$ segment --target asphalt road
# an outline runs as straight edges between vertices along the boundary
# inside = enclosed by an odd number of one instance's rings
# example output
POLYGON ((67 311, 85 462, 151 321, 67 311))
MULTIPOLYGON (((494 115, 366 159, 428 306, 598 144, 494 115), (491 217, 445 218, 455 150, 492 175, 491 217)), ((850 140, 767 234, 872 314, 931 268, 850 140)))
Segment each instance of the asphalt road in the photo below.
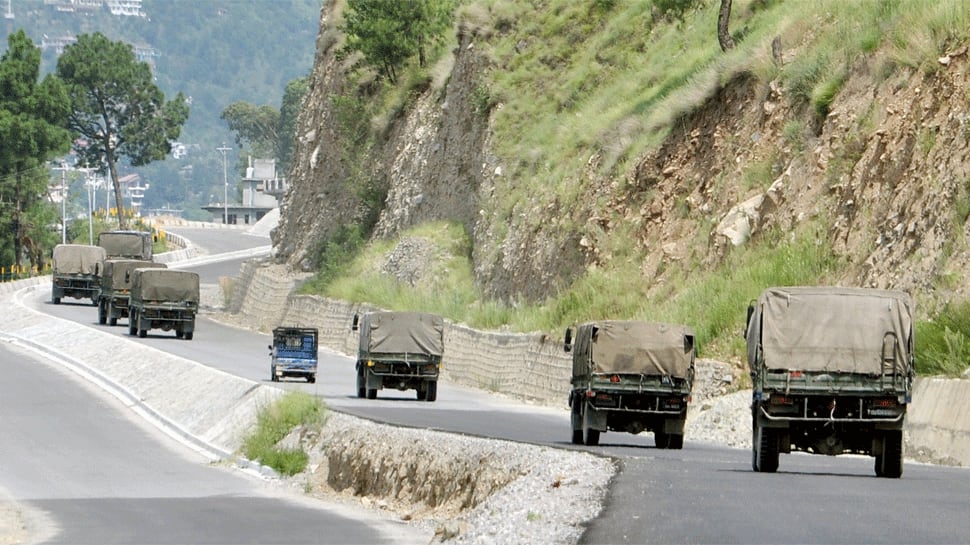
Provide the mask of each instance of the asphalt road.
MULTIPOLYGON (((616 458, 621 468, 612 485, 605 511, 590 524, 581 542, 585 543, 966 543, 970 537, 970 474, 967 470, 906 463, 902 480, 875 478, 872 458, 850 456, 834 457, 783 454, 777 474, 760 474, 750 471, 750 451, 707 445, 687 432, 684 450, 655 450, 651 437, 614 433, 603 435, 600 447, 577 447, 568 443, 570 429, 565 405, 560 409, 534 407, 481 391, 440 384, 437 403, 418 402, 412 392, 380 391, 377 401, 355 398, 353 360, 342 355, 322 353, 317 384, 290 381, 279 384, 285 388, 299 388, 323 397, 332 409, 393 424, 443 430, 567 448, 577 448, 616 458)), ((267 336, 221 325, 204 318, 199 319, 195 340, 187 342, 163 335, 131 338, 249 379, 269 382, 267 336)), ((97 328, 94 307, 77 305, 50 305, 38 294, 36 308, 97 328)), ((119 335, 127 335, 127 327, 109 328, 119 335)), ((239 236, 230 230, 222 236, 239 236)))
POLYGON ((331 506, 279 490, 260 478, 216 465, 158 431, 111 397, 59 367, 34 357, 32 353, 11 344, 0 344, 0 367, 4 372, 0 387, 0 482, 4 495, 24 506, 40 530, 37 541, 52 544, 241 544, 378 543, 421 542, 411 529, 353 510, 331 506))

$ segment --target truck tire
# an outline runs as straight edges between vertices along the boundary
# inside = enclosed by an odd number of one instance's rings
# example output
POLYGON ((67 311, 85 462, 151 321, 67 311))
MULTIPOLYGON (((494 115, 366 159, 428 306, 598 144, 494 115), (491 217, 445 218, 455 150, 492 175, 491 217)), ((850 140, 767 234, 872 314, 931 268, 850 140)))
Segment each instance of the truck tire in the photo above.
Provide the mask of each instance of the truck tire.
POLYGON ((668 447, 670 437, 662 431, 654 431, 655 445, 657 449, 667 449, 668 447))
POLYGON ((426 384, 416 389, 416 397, 418 401, 425 401, 427 397, 427 391, 423 388, 426 388, 426 384))
POLYGON ((584 438, 584 444, 588 446, 597 446, 599 443, 600 431, 591 427, 587 419, 588 412, 584 410, 583 415, 583 427, 582 431, 584 438))
POLYGON ((437 393, 437 381, 431 381, 427 383, 426 400, 428 402, 432 402, 436 401, 437 393))
POLYGON ((61 298, 59 297, 53 297, 52 300, 53 304, 58 305, 61 303, 61 298))
POLYGON ((357 397, 360 398, 364 398, 366 395, 366 391, 364 383, 363 369, 358 362, 357 369, 357 379, 356 377, 357 397))
POLYGON ((376 399, 377 395, 377 389, 373 389, 369 388, 366 391, 366 398, 371 400, 376 399))
POLYGON ((140 338, 144 338, 147 337, 147 330, 145 329, 139 329, 138 331, 138 335, 140 338))
POLYGON ((128 332, 129 336, 134 336, 136 333, 136 328, 137 312, 134 310, 129 310, 129 317, 128 332))
POLYGON ((106 304, 102 301, 98 306, 98 323, 102 325, 107 324, 107 313, 106 304))
POLYGON ((571 421, 572 435, 571 440, 572 444, 579 445, 583 444, 584 439, 582 425, 582 412, 581 399, 576 396, 571 401, 571 421))
POLYGON ((194 331, 188 331, 190 332, 185 332, 184 335, 185 340, 192 340, 194 337, 194 331))
POLYGON ((679 450, 683 448, 683 434, 669 434, 668 437, 668 443, 667 445, 669 449, 679 450))
POLYGON ((311 384, 315 383, 316 382, 316 378, 315 374, 311 374, 307 376, 307 382, 311 384))
POLYGON ((903 446, 902 433, 899 429, 885 432, 883 440, 883 448, 882 453, 876 455, 876 465, 875 470, 877 476, 888 478, 900 478, 903 470, 903 446))
POLYGON ((271 366, 271 382, 279 382, 279 378, 277 375, 275 366, 271 366))
POLYGON ((753 462, 755 471, 771 473, 776 472, 779 464, 779 459, 778 436, 772 429, 758 426, 756 422, 753 428, 755 440, 753 444, 754 457, 753 462))

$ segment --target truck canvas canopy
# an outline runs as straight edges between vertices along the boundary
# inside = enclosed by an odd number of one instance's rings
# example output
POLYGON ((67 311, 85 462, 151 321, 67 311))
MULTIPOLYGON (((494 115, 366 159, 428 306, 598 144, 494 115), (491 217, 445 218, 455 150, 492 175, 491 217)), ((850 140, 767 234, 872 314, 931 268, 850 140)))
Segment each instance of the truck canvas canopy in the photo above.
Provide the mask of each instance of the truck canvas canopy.
POLYGON ((98 239, 98 245, 106 249, 108 257, 151 260, 153 251, 151 233, 129 230, 127 231, 106 231, 99 234, 98 239))
POLYGON ((137 268, 166 268, 167 266, 163 263, 157 263, 149 261, 126 259, 109 259, 105 261, 102 285, 104 289, 110 290, 113 289, 129 289, 131 285, 131 271, 137 268))
POLYGON ((893 358, 897 374, 906 374, 911 366, 913 315, 913 304, 908 294, 897 291, 855 288, 823 287, 784 287, 769 289, 762 293, 755 305, 746 331, 749 365, 756 365, 759 346, 762 353, 764 367, 770 370, 798 370, 815 372, 882 374, 893 369, 884 370, 883 358, 893 358))
POLYGON ((592 328, 592 335, 577 334, 574 362, 574 376, 582 376, 590 372, 589 364, 593 373, 610 374, 636 374, 669 376, 686 379, 693 362, 694 352, 694 333, 689 327, 671 324, 630 321, 603 321, 580 325, 579 329, 592 328))
POLYGON ((444 323, 441 317, 430 313, 410 312, 372 312, 363 316, 361 325, 360 350, 366 353, 405 354, 424 354, 430 356, 442 356, 444 348, 443 337, 444 323))
POLYGON ((197 273, 163 268, 139 268, 134 270, 131 286, 131 296, 132 300, 149 301, 162 301, 199 303, 199 277, 197 273))
POLYGON ((53 249, 52 260, 53 271, 57 273, 100 275, 106 255, 105 250, 98 246, 94 246, 74 244, 59 244, 53 249))

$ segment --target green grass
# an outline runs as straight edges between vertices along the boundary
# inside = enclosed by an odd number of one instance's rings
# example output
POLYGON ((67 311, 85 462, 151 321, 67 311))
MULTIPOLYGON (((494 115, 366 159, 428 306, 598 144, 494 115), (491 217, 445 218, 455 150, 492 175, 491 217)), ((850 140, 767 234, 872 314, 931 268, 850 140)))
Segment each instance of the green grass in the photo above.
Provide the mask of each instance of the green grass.
POLYGON ((300 449, 279 448, 277 444, 298 426, 321 428, 326 418, 326 408, 320 399, 302 392, 292 392, 285 395, 259 413, 256 428, 243 440, 242 451, 246 458, 256 460, 284 475, 290 476, 302 472, 306 467, 309 455, 300 449))
MULTIPOLYGON (((478 259, 491 263, 498 259, 502 241, 520 229, 542 229, 554 236, 587 231, 586 215, 572 212, 605 182, 623 189, 638 158, 661 145, 671 130, 708 102, 727 83, 739 78, 754 78, 756 88, 765 89, 770 81, 780 82, 783 99, 805 107, 783 125, 783 140, 796 153, 805 152, 817 121, 827 115, 852 76, 869 72, 878 84, 902 68, 931 72, 940 66, 936 59, 970 37, 970 11, 964 1, 735 0, 730 24, 738 46, 727 54, 719 49, 715 30, 719 2, 702 2, 676 20, 654 17, 654 2, 635 0, 467 0, 459 10, 457 23, 475 36, 475 48, 488 57, 491 68, 477 80, 472 103, 479 116, 489 115, 492 149, 504 173, 495 178, 494 197, 480 203, 496 244, 478 259), (771 41, 780 36, 783 64, 771 57, 771 41), (562 210, 554 222, 536 211, 562 210)), ((381 275, 380 265, 400 240, 345 246, 350 237, 332 239, 335 248, 322 248, 321 273, 304 291, 399 310, 424 309, 476 327, 559 333, 565 325, 596 318, 636 318, 692 324, 703 347, 719 357, 732 357, 742 353, 740 330, 747 304, 769 285, 837 283, 847 265, 835 258, 827 242, 809 225, 788 236, 762 234, 715 266, 705 263, 710 218, 699 218, 691 262, 669 267, 662 286, 643 276, 641 262, 664 241, 639 242, 631 225, 598 234, 597 247, 612 256, 545 301, 495 301, 484 296, 474 277, 469 237, 459 225, 438 223, 405 232, 402 236, 427 239, 442 252, 416 286, 381 275)), ((369 119, 370 130, 379 133, 412 104, 414 91, 442 78, 412 67, 414 72, 367 103, 349 104, 345 124, 350 131, 369 119)), ((917 348, 925 361, 957 361, 962 353, 961 328, 936 318, 920 324, 917 348)), ((834 188, 857 164, 874 120, 871 106, 829 165, 823 178, 834 188)), ((739 180, 721 173, 711 186, 720 195, 765 188, 775 177, 776 156, 747 163, 739 180)), ((681 220, 693 213, 684 197, 680 197, 681 220)), ((969 199, 962 199, 957 216, 966 220, 969 199)), ((932 135, 921 134, 921 149, 935 145, 932 135)), ((947 369, 946 363, 933 363, 931 368, 947 369)))
POLYGON ((930 375, 959 376, 967 367, 970 360, 970 300, 945 305, 933 320, 918 321, 915 328, 915 358, 918 375, 930 375))

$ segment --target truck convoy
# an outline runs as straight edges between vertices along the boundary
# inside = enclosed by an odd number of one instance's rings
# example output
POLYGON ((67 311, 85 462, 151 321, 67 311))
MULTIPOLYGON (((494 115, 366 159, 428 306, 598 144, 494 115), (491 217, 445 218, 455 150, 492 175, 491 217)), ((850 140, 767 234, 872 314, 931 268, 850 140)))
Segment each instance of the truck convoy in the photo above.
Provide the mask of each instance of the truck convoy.
POLYGON ((695 352, 695 333, 688 327, 680 325, 634 321, 598 321, 583 324, 565 331, 564 350, 572 353, 572 376, 568 402, 571 409, 572 444, 599 445, 600 433, 608 431, 623 431, 635 434, 645 431, 653 431, 657 448, 682 449, 684 428, 693 385, 695 352))
POLYGON ((375 399, 379 390, 385 388, 395 388, 399 390, 415 389, 418 400, 433 402, 437 396, 437 383, 441 366, 444 347, 444 320, 439 316, 427 313, 378 311, 354 316, 352 330, 359 331, 359 349, 356 363, 357 379, 357 397, 375 399))
POLYGON ((118 318, 125 318, 129 316, 128 308, 132 271, 137 268, 166 268, 165 264, 149 261, 126 259, 107 259, 104 263, 104 268, 101 277, 100 291, 98 299, 98 318, 99 324, 108 323, 113 326, 117 324, 118 318))
POLYGON ((850 453, 874 456, 876 476, 899 479, 903 470, 903 425, 912 394, 914 337, 913 332, 914 305, 907 293, 875 289, 826 287, 777 287, 766 289, 748 309, 746 333, 748 361, 753 390, 752 409, 752 468, 758 472, 776 472, 780 454, 796 451, 827 455, 850 453))
POLYGON ((195 317, 198 310, 200 296, 199 279, 198 273, 164 268, 137 268, 132 270, 129 297, 129 334, 145 337, 150 329, 175 330, 175 337, 190 340, 194 337, 195 317))
POLYGON ((97 304, 100 290, 100 279, 106 254, 104 249, 98 246, 94 246, 74 244, 60 244, 54 247, 52 257, 52 290, 51 299, 54 304, 60 304, 63 297, 69 297, 79 299, 91 299, 92 304, 97 304))
POLYGON ((289 376, 296 377, 304 377, 308 383, 315 383, 318 357, 318 330, 314 328, 288 327, 281 326, 273 329, 273 344, 268 346, 271 358, 271 381, 277 382, 283 377, 289 376))
POLYGON ((97 245, 104 248, 109 259, 121 258, 151 261, 153 257, 153 240, 152 233, 132 230, 116 230, 100 232, 97 245))

